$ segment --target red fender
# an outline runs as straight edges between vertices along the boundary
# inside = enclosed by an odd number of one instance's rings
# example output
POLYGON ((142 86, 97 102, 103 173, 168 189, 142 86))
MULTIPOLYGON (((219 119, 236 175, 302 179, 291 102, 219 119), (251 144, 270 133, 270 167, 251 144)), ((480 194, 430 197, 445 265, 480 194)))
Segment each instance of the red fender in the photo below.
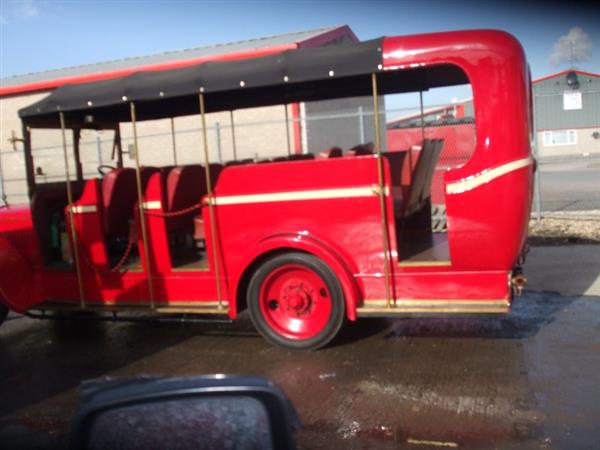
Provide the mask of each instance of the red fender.
POLYGON ((36 302, 33 294, 34 280, 34 269, 17 249, 6 239, 0 236, 0 302, 4 302, 9 308, 18 312, 23 312, 30 306, 36 302))
POLYGON ((326 243, 319 240, 313 237, 301 234, 282 234, 271 236, 263 240, 255 247, 256 251, 253 257, 247 259, 242 266, 242 270, 238 271, 233 283, 234 291, 237 297, 240 282, 243 275, 252 263, 267 253, 275 250, 284 249, 295 249, 309 253, 319 258, 329 266, 337 277, 343 290, 346 306, 346 314, 348 319, 352 321, 356 321, 356 306, 360 297, 360 292, 348 264, 341 258, 339 254, 326 243))

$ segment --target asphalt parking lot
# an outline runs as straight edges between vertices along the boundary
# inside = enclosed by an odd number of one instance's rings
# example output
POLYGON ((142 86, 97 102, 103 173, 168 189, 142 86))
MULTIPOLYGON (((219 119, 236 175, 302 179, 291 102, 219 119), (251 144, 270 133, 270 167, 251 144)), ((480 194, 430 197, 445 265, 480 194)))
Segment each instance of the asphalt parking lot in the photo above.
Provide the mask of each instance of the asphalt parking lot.
POLYGON ((525 294, 515 301, 512 314, 503 317, 464 319, 366 319, 347 325, 335 343, 322 351, 299 353, 272 347, 256 334, 247 320, 225 325, 128 324, 94 323, 82 325, 37 321, 12 314, 0 330, 0 448, 61 448, 66 444, 70 418, 76 405, 80 380, 101 377, 129 377, 142 374, 176 376, 227 373, 261 375, 273 379, 294 402, 304 426, 296 438, 301 449, 362 448, 403 448, 592 449, 600 445, 600 430, 597 425, 600 414, 600 246, 533 247, 525 272, 532 280, 525 294))

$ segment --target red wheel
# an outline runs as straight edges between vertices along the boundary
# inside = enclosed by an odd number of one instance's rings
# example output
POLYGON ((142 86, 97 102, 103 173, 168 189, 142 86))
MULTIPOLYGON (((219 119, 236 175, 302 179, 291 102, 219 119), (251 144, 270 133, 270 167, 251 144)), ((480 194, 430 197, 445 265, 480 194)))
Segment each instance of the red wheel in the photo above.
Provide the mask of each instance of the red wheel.
POLYGON ((250 282, 248 294, 248 303, 252 320, 257 328, 265 338, 274 344, 294 349, 314 349, 324 346, 337 334, 344 320, 344 309, 343 295, 337 279, 329 267, 316 257, 302 253, 290 253, 275 257, 262 265, 255 273, 250 282))

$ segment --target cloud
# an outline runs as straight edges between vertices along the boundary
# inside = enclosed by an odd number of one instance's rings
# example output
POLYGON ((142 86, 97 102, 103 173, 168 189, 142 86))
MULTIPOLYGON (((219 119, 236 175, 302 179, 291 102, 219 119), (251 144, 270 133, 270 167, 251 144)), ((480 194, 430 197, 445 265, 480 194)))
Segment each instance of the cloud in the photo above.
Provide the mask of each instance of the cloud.
POLYGON ((7 2, 4 0, 0 0, 0 2, 4 2, 2 6, 6 5, 6 8, 3 8, 3 13, 0 17, 0 24, 6 25, 11 22, 31 19, 40 15, 40 10, 37 4, 32 0, 22 0, 7 2))
POLYGON ((568 62, 572 64, 575 62, 585 62, 591 59, 593 43, 589 35, 580 27, 571 27, 568 33, 560 37, 554 45, 550 58, 550 63, 554 65, 558 65, 564 62, 568 62))
POLYGON ((18 12, 22 18, 28 19, 36 16, 39 14, 39 10, 32 0, 25 0, 19 5, 18 12))

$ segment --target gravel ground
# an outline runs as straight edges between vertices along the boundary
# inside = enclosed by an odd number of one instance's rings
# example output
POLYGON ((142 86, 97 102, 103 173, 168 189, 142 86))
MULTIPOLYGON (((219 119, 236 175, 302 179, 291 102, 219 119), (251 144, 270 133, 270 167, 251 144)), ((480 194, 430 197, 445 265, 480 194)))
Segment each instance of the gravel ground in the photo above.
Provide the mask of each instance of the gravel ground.
POLYGON ((600 216, 594 215, 589 215, 586 217, 563 217, 557 216, 531 220, 529 226, 529 241, 530 245, 559 245, 579 243, 586 244, 600 244, 600 216))

